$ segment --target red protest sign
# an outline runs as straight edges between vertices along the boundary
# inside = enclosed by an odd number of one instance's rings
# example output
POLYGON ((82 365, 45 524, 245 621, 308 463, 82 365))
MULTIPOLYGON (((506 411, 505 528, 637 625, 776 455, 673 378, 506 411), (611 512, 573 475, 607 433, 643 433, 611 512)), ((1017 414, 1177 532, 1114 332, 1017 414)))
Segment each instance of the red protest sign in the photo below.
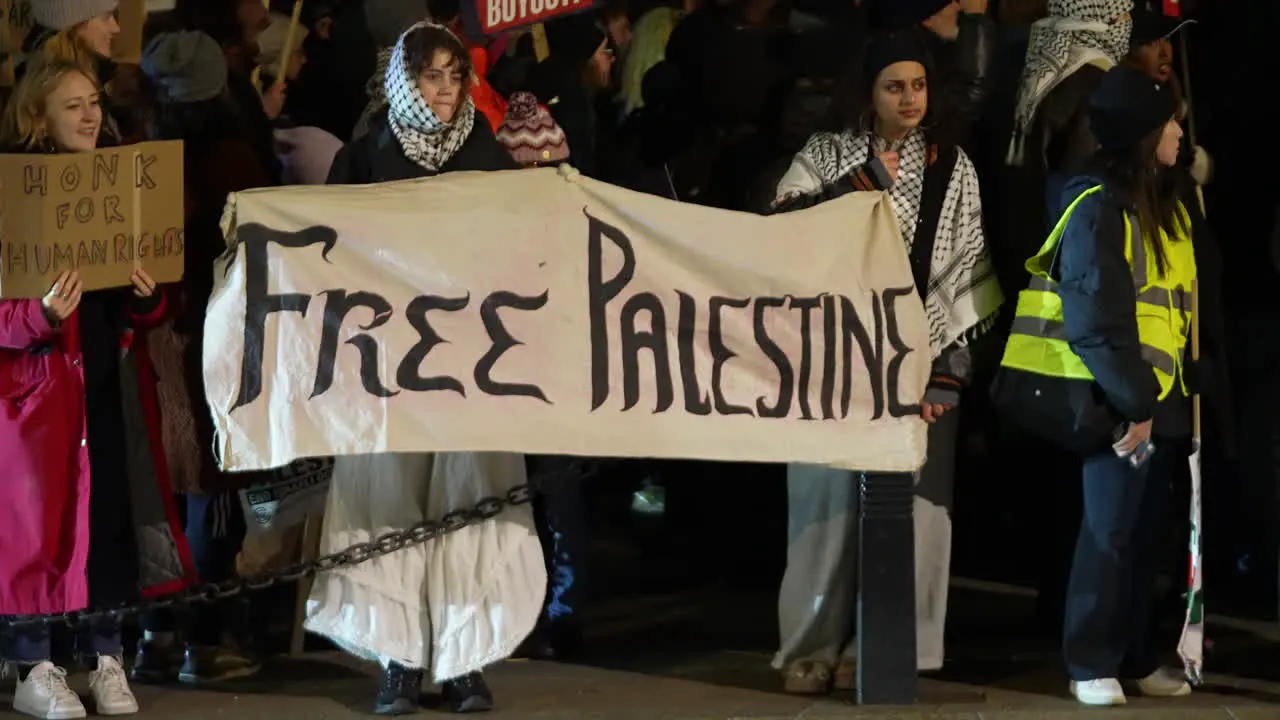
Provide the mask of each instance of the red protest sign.
POLYGON ((1163 0, 1163 11, 1166 16, 1177 18, 1181 17, 1181 8, 1180 0, 1163 0))
POLYGON ((491 35, 550 20, 559 17, 589 10, 597 4, 599 0, 468 0, 464 4, 464 17, 480 34, 491 35))

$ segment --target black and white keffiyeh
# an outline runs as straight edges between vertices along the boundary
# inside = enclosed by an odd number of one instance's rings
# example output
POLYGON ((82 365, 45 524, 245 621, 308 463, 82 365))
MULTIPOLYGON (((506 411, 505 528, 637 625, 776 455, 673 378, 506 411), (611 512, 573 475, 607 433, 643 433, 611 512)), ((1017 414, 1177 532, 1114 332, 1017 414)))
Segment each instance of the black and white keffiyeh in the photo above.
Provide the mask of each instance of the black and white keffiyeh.
MULTIPOLYGON (((987 327, 1003 300, 984 238, 981 202, 976 172, 969 158, 957 148, 958 157, 946 189, 933 250, 925 307, 929 323, 932 358, 937 358, 948 346, 964 344, 987 327)), ((866 162, 871 155, 888 149, 881 140, 866 132, 846 131, 838 134, 820 133, 810 138, 778 185, 776 196, 780 200, 793 196, 814 194, 848 176, 854 168, 866 162)), ((898 149, 900 165, 897 179, 889 192, 904 243, 910 248, 920 213, 929 146, 923 131, 913 130, 898 149)))
POLYGON ((1010 165, 1022 165, 1024 158, 1025 135, 1031 130, 1036 110, 1043 99, 1060 83, 1085 65, 1097 63, 1108 69, 1118 63, 1128 54, 1133 21, 1128 15, 1134 8, 1134 0, 1049 0, 1047 17, 1033 24, 1017 99, 1014 131, 1006 160, 1010 165))
POLYGON ((473 129, 475 106, 469 95, 462 97, 454 118, 450 123, 442 122, 430 108, 417 83, 417 74, 409 66, 404 47, 405 36, 423 27, 444 27, 421 22, 403 33, 389 56, 384 83, 390 128, 407 158, 427 170, 438 171, 461 148, 473 129))

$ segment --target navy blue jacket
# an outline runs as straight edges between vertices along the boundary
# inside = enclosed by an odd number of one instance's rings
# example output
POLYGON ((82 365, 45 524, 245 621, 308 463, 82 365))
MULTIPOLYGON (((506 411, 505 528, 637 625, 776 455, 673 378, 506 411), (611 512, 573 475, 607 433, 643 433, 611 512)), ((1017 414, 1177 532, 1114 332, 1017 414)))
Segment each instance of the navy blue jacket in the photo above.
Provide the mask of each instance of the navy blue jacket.
MULTIPOLYGON (((1149 363, 1142 358, 1137 325, 1133 275, 1125 254, 1124 208, 1131 206, 1126 197, 1112 188, 1105 188, 1080 202, 1074 211, 1060 240, 1054 276, 1058 278, 1066 335, 1071 348, 1093 375, 1108 404, 1121 418, 1133 422, 1144 422, 1153 418, 1160 388, 1149 363)), ((1065 184, 1059 213, 1085 190, 1104 183, 1100 178, 1080 175, 1065 184)))

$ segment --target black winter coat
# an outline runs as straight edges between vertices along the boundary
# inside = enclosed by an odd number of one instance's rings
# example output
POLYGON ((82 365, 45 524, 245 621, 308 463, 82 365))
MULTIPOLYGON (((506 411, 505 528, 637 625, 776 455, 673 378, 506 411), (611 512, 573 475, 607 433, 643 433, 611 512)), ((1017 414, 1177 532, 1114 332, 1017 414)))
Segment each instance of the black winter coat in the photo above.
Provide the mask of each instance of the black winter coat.
POLYGON ((430 171, 413 162, 404 155, 384 113, 372 123, 370 131, 360 138, 345 145, 336 155, 327 180, 327 184, 366 184, 429 177, 454 171, 493 171, 519 168, 511 156, 496 140, 487 123, 477 110, 477 116, 471 132, 459 150, 437 171, 430 171))

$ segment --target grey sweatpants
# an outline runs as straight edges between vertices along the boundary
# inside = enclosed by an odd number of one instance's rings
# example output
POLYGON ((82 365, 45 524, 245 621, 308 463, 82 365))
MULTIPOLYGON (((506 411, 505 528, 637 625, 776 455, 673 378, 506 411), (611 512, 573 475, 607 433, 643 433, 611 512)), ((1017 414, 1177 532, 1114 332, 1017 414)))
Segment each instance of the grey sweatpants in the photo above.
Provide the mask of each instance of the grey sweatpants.
MULTIPOLYGON (((857 584, 858 491, 854 472, 821 466, 792 464, 788 468, 789 538, 787 566, 779 595, 780 648, 772 663, 777 670, 800 660, 821 661, 833 666, 842 658, 854 658, 855 607, 857 584)), ((927 462, 917 475, 914 513, 917 645, 918 668, 925 671, 942 667, 944 656, 944 633, 951 554, 951 512, 955 449, 960 411, 952 410, 929 429, 927 462)))

